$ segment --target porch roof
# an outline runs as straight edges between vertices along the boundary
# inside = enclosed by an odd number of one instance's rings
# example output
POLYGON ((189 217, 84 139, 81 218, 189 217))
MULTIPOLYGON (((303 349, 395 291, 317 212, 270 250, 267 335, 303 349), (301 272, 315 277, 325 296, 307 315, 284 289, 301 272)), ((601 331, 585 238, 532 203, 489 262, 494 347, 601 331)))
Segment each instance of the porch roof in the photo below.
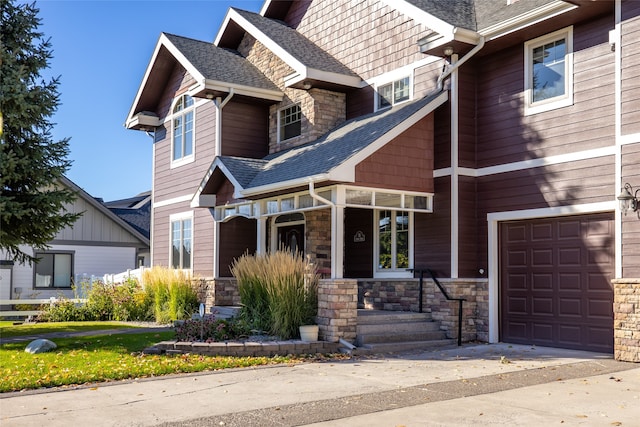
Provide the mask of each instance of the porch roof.
POLYGON ((222 156, 215 159, 204 178, 195 197, 200 197, 217 168, 235 185, 235 199, 256 199, 275 192, 288 190, 307 185, 311 182, 355 182, 355 166, 447 101, 449 92, 441 91, 420 99, 353 119, 344 123, 313 142, 287 150, 269 155, 262 159, 252 159, 222 156))

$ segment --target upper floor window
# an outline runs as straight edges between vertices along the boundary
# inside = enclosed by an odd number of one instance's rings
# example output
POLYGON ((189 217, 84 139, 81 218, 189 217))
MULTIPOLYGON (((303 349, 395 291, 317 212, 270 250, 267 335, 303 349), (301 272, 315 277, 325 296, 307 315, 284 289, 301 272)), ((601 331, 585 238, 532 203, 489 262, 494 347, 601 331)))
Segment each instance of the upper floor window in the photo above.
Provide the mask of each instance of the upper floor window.
POLYGON ((72 284, 73 270, 73 253, 67 252, 36 252, 34 256, 40 260, 35 265, 35 288, 71 288, 72 284))
POLYGON ((173 109, 172 132, 173 141, 172 160, 174 162, 184 160, 189 160, 193 155, 194 131, 194 103, 193 98, 187 95, 182 95, 177 101, 173 109))
POLYGON ((400 79, 381 85, 377 86, 377 109, 385 108, 410 99, 411 94, 410 91, 410 77, 407 76, 400 79))
POLYGON ((572 27, 567 28, 544 36, 525 43, 525 114, 532 114, 566 106, 573 104, 573 92, 572 27))
POLYGON ((190 269, 192 264, 193 218, 191 213, 186 214, 172 215, 170 220, 171 222, 171 256, 170 265, 176 269, 190 269))
POLYGON ((295 104, 278 111, 278 128, 279 130, 278 141, 284 141, 295 137, 301 135, 301 118, 302 116, 300 104, 295 104))

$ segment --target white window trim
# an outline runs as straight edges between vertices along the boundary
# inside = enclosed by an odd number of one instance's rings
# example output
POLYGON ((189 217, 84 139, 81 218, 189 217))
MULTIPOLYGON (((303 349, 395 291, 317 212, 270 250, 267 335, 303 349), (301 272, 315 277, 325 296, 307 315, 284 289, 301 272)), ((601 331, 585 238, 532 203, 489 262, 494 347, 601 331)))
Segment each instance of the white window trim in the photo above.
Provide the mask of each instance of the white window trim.
POLYGON ((173 245, 173 240, 172 227, 174 222, 178 221, 182 221, 187 219, 191 220, 191 245, 192 245, 190 265, 191 267, 188 269, 179 269, 186 271, 193 271, 193 259, 195 243, 195 225, 193 211, 188 211, 169 215, 169 222, 169 263, 169 268, 173 268, 173 261, 172 257, 173 245))
MULTIPOLYGON (((276 219, 280 216, 290 214, 285 212, 279 215, 273 217, 273 221, 271 221, 271 234, 270 245, 271 251, 278 251, 278 228, 283 227, 298 225, 304 225, 306 230, 306 217, 303 212, 303 219, 294 221, 280 223, 276 223, 276 219)), ((306 239, 303 239, 302 244, 304 253, 306 254, 306 239)))
POLYGON ((298 137, 302 136, 302 106, 300 102, 294 102, 282 107, 278 109, 276 113, 277 141, 279 143, 291 141, 298 137), (300 108, 301 114, 300 122, 301 126, 301 131, 300 135, 286 139, 282 140, 281 129, 281 112, 296 105, 300 108))
POLYGON ((409 72, 404 71, 403 73, 398 72, 388 73, 388 78, 383 80, 376 81, 374 89, 375 89, 374 104, 374 111, 377 111, 386 109, 391 108, 396 105, 400 105, 404 103, 412 100, 414 96, 414 69, 409 72), (409 81, 409 96, 407 100, 401 101, 397 103, 393 103, 389 106, 381 107, 379 105, 379 96, 378 91, 380 87, 391 83, 392 84, 403 79, 408 77, 409 81))
MULTIPOLYGON (((379 229, 379 215, 382 210, 389 210, 387 209, 376 209, 374 213, 374 267, 374 278, 413 278, 413 272, 408 270, 414 268, 414 235, 415 231, 414 224, 414 212, 408 211, 409 217, 408 242, 409 252, 408 256, 409 266, 405 268, 397 269, 379 269, 379 242, 380 238, 379 229)), ((394 214, 403 210, 392 210, 394 214)), ((395 226, 393 226, 393 230, 395 231, 395 226)), ((395 243, 395 238, 393 240, 395 243)))
POLYGON ((198 103, 196 98, 192 98, 193 104, 189 107, 184 109, 177 113, 172 112, 179 100, 187 94, 181 94, 174 99, 171 105, 170 113, 169 128, 171 142, 171 146, 169 155, 171 160, 170 165, 171 169, 191 163, 195 161, 196 142, 196 107, 198 103), (193 111, 193 126, 192 149, 190 156, 183 156, 182 158, 174 160, 173 158, 174 146, 174 131, 173 126, 175 117, 184 115, 190 111, 193 111))
POLYGON ((525 42, 524 47, 524 115, 530 115, 552 110, 568 106, 573 105, 573 73, 574 69, 573 62, 573 25, 529 41, 525 42), (533 49, 547 43, 560 39, 564 37, 566 41, 565 74, 565 83, 566 93, 562 96, 552 98, 537 102, 532 102, 533 70, 533 60, 532 55, 533 49))

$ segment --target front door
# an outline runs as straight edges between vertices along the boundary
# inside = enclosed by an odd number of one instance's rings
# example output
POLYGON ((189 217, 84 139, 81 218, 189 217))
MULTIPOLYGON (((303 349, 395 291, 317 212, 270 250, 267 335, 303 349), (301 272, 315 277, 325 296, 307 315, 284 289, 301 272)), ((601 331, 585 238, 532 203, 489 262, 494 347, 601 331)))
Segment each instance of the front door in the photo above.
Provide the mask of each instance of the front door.
POLYGON ((284 249, 293 253, 297 253, 302 256, 304 256, 304 224, 295 224, 297 225, 282 226, 278 227, 278 245, 279 249, 284 249))

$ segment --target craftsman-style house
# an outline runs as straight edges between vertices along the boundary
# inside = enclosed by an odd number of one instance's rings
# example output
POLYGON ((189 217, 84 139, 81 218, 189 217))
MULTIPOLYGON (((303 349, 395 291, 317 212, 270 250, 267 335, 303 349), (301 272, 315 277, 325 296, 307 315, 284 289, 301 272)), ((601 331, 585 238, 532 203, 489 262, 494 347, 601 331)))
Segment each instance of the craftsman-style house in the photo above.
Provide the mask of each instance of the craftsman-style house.
MULTIPOLYGON (((617 199, 625 183, 640 187, 640 79, 640 1, 532 0, 327 0, 266 1, 259 14, 231 7, 213 43, 162 33, 127 118, 127 128, 154 133, 151 264, 190 270, 211 282, 210 298, 217 304, 237 304, 229 265, 242 254, 275 250, 283 245, 308 255, 324 276, 328 290, 355 286, 360 307, 414 312, 419 305, 444 320, 454 308, 430 293, 417 294, 419 277, 431 269, 450 295, 465 298, 463 338, 614 352, 614 281, 640 277, 640 219, 621 210, 617 199)), ((353 319, 335 323, 330 318, 344 307, 335 305, 319 322, 327 338, 352 337, 353 319)))

